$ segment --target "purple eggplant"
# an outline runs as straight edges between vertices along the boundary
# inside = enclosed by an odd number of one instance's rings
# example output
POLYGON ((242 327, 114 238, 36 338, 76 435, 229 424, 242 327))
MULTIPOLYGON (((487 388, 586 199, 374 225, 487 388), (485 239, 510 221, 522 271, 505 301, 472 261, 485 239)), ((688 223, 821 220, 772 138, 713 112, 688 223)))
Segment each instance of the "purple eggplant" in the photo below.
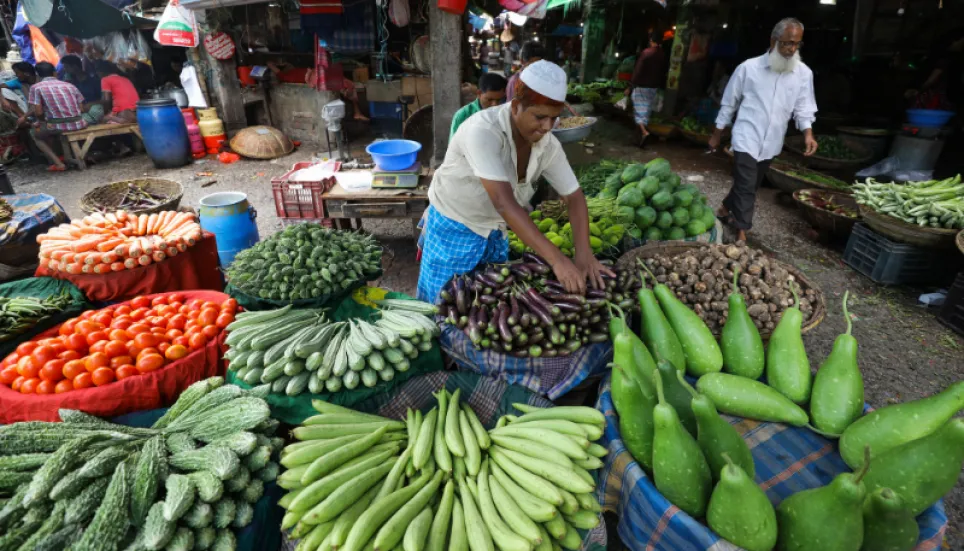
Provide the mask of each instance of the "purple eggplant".
POLYGON ((510 269, 512 273, 520 279, 525 280, 529 280, 533 275, 533 273, 526 264, 514 264, 510 269))
POLYGON ((549 265, 546 261, 539 256, 534 253, 529 252, 525 252, 522 256, 524 261, 529 263, 533 263, 541 265, 549 265))
POLYGON ((507 322, 511 325, 516 325, 519 321, 521 315, 520 310, 520 306, 518 300, 515 296, 510 296, 510 314, 507 322))
POLYGON ((499 300, 495 296, 483 294, 484 295, 479 296, 478 299, 480 303, 489 306, 497 304, 499 300))
POLYGON ((524 312, 519 319, 519 324, 524 328, 529 328, 532 323, 532 315, 528 312, 524 312))
POLYGON ((589 335, 589 341, 593 343, 600 343, 608 341, 610 337, 608 334, 600 332, 601 333, 593 333, 589 335))
POLYGON ((456 287, 456 305, 459 315, 466 315, 469 308, 469 302, 467 292, 465 288, 465 281, 460 277, 457 282, 456 287))
POLYGON ((455 308, 451 308, 448 312, 446 319, 446 323, 457 326, 459 322, 459 319, 455 308))
POLYGON ((513 335, 510 326, 507 321, 509 314, 509 307, 502 302, 499 306, 499 316, 497 325, 497 329, 503 341, 508 342, 512 342, 513 335))

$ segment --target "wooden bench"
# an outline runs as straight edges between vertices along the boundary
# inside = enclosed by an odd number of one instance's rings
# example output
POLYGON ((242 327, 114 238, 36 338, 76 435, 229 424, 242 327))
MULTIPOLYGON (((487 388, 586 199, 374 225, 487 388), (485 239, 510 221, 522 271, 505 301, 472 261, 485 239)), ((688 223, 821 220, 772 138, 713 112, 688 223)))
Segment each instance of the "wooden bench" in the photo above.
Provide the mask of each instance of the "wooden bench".
POLYGON ((83 129, 64 133, 61 136, 65 160, 75 162, 80 170, 84 170, 86 166, 85 157, 96 138, 131 134, 135 136, 134 147, 139 150, 142 145, 142 137, 137 123, 127 123, 125 124, 103 124, 91 125, 83 129))

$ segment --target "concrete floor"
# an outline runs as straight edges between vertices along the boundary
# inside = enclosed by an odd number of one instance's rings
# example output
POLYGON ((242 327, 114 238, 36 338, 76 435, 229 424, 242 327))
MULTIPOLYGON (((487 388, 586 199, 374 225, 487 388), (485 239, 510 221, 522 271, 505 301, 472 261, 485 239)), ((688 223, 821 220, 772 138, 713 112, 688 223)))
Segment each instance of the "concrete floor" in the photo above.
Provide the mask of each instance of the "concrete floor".
MULTIPOLYGON (((867 401, 877 407, 933 394, 964 377, 964 340, 936 322, 933 311, 917 305, 918 294, 935 289, 879 286, 842 263, 841 250, 813 242, 811 230, 791 205, 772 188, 760 189, 751 244, 770 250, 778 258, 799 267, 823 291, 829 305, 826 320, 804 337, 808 353, 814 370, 831 350, 834 338, 844 330, 845 323, 838 310, 844 290, 851 290, 851 312, 856 314, 853 333, 860 343, 860 363, 865 379, 867 401)), ((274 210, 270 180, 285 173, 295 162, 312 158, 312 148, 305 146, 287 157, 269 162, 244 160, 225 166, 212 157, 179 169, 156 171, 144 154, 95 166, 85 171, 48 174, 40 166, 13 166, 10 177, 17 192, 43 192, 55 195, 72 216, 81 216, 79 198, 92 188, 111 182, 145 176, 161 177, 179 181, 186 187, 182 205, 196 206, 203 195, 219 191, 244 191, 258 212, 257 225, 262 238, 283 227, 274 210), (199 184, 216 178, 216 184, 201 189, 199 184)), ((714 206, 719 205, 731 183, 728 158, 704 155, 702 148, 681 142, 648 142, 646 149, 638 149, 632 129, 615 122, 599 123, 589 140, 596 144, 591 154, 576 144, 566 148, 572 164, 585 164, 607 157, 645 161, 658 156, 666 157, 684 178, 694 177, 714 206)), ((398 291, 414 294, 418 273, 411 222, 407 221, 366 221, 365 228, 379 236, 385 247, 384 276, 377 284, 398 291)), ((949 549, 964 549, 964 483, 964 477, 945 499, 949 521, 945 545, 949 549)), ((353 149, 361 153, 364 143, 353 149)))

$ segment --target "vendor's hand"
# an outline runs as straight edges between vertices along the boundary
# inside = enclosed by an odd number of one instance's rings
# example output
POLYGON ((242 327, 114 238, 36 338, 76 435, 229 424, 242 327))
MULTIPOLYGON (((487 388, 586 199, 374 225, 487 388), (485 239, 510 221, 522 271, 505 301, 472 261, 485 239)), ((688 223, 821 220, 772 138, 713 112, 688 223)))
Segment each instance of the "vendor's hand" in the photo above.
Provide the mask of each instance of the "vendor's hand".
POLYGON ((722 136, 722 132, 717 129, 715 129, 708 141, 708 148, 714 152, 720 146, 722 136))
POLYGON ((552 267, 557 280, 564 286, 567 292, 584 295, 586 288, 586 279, 585 272, 576 266, 573 261, 561 255, 561 259, 554 263, 552 267))
POLYGON ((577 252, 575 260, 575 265, 583 274, 584 279, 588 280, 593 289, 604 289, 605 283, 602 276, 605 274, 614 277, 615 275, 610 269, 603 265, 590 253, 581 254, 577 252))
POLYGON ((818 147, 818 143, 813 136, 812 132, 810 132, 805 134, 805 149, 804 156, 812 156, 817 151, 818 147))
POLYGON ((624 89, 624 95, 628 97, 631 95, 631 88, 628 87, 624 89))

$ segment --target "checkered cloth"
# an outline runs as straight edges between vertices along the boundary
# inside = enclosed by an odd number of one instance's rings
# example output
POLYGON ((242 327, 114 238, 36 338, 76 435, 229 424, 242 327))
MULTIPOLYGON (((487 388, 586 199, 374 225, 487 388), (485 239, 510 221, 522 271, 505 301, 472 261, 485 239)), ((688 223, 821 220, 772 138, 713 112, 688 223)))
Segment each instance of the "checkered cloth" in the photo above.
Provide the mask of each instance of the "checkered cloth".
POLYGON ((13 216, 0 224, 0 246, 19 244, 25 244, 29 242, 35 242, 37 236, 62 223, 70 222, 65 210, 54 197, 46 194, 15 194, 3 196, 13 210, 13 216))
POLYGON ((648 125, 651 111, 657 99, 658 89, 652 88, 633 88, 631 97, 634 111, 634 119, 637 124, 648 125))
MULTIPOLYGON (((440 371, 427 374, 411 379, 391 394, 380 394, 352 407, 357 410, 390 418, 404 420, 408 408, 419 409, 425 413, 438 404, 432 394, 444 387, 449 393, 461 388, 461 400, 471 406, 478 416, 481 423, 488 428, 493 427, 499 417, 508 413, 519 414, 511 405, 518 402, 540 407, 552 407, 551 402, 522 388, 469 373, 440 371)), ((607 535, 604 523, 600 522, 599 526, 589 532, 578 530, 583 539, 581 551, 605 551, 607 546, 607 535)), ((285 538, 282 548, 286 551, 293 551, 296 542, 285 538)))
POLYGON ((40 105, 48 122, 47 125, 50 129, 62 131, 72 131, 85 128, 87 124, 81 117, 82 113, 81 106, 84 102, 83 96, 77 87, 72 84, 59 80, 54 77, 47 77, 30 88, 29 99, 29 105, 40 105), (49 122, 58 119, 70 119, 76 118, 79 120, 68 122, 49 122))
POLYGON ((480 264, 504 262, 508 259, 508 243, 505 233, 494 229, 486 239, 475 233, 462 224, 446 217, 430 206, 427 220, 423 232, 424 237, 417 296, 419 300, 435 303, 444 285, 456 275, 470 272, 480 264))
POLYGON ((568 393, 589 377, 603 374, 612 358, 613 352, 611 341, 583 347, 567 357, 543 358, 518 358, 490 350, 476 349, 464 332, 453 326, 443 325, 439 341, 443 351, 461 368, 521 386, 554 400, 568 393))
MULTIPOLYGON (((721 539, 703 524, 667 501, 655 487, 638 463, 634 461, 619 435, 618 420, 611 396, 609 376, 601 384, 597 408, 606 415, 606 431, 599 443, 610 450, 605 465, 600 472, 601 482, 596 489, 604 510, 616 512, 620 520, 617 530, 624 545, 635 551, 731 551, 739 548, 721 539)), ((772 502, 777 503, 796 492, 825 485, 837 474, 850 471, 830 442, 809 430, 776 423, 765 423, 725 416, 747 440, 751 448, 756 468, 756 480, 772 502)), ((947 522, 943 504, 940 500, 919 516, 920 538, 915 551, 936 551, 940 549, 947 522)))

